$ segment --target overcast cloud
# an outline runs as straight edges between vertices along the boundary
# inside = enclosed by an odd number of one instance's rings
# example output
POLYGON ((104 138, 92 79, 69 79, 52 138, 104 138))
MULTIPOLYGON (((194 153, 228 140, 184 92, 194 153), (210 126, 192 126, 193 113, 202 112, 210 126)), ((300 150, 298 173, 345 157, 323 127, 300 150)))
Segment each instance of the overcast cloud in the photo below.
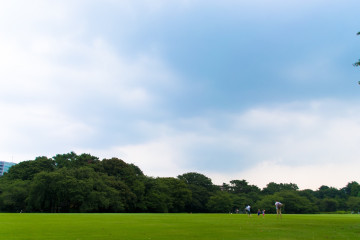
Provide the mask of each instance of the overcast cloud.
POLYGON ((218 184, 236 179, 244 179, 261 187, 272 181, 298 184, 300 188, 316 189, 322 185, 342 187, 351 181, 359 181, 360 151, 357 146, 360 140, 359 70, 351 65, 360 57, 360 38, 355 35, 360 30, 357 17, 358 1, 269 1, 265 0, 247 1, 113 1, 0 1, 0 133, 0 160, 16 162, 73 151, 79 154, 84 152, 103 158, 116 157, 137 165, 149 176, 176 176, 190 171, 204 174, 218 184))

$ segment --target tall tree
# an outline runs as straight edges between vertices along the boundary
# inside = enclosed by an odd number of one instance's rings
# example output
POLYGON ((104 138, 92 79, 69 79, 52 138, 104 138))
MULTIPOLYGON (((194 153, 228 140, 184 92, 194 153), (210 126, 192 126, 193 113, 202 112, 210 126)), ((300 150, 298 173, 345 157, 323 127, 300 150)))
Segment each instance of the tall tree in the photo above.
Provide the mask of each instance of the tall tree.
POLYGON ((231 183, 231 187, 230 188, 233 193, 238 194, 242 194, 240 193, 247 194, 248 194, 252 192, 257 193, 261 192, 260 191, 260 190, 257 186, 253 185, 249 185, 247 181, 245 180, 231 180, 230 183, 231 183))
POLYGON ((178 179, 174 178, 148 178, 145 183, 146 187, 146 193, 144 199, 146 211, 151 212, 171 212, 175 213, 180 212, 184 212, 186 204, 190 201, 191 197, 191 193, 186 184, 182 181, 178 179))
POLYGON ((324 198, 318 203, 320 203, 319 206, 320 211, 325 212, 334 212, 338 210, 338 206, 339 204, 337 200, 332 198, 324 198))
POLYGON ((34 160, 24 161, 11 167, 8 172, 7 177, 11 179, 32 180, 37 173, 44 172, 51 172, 55 170, 55 162, 51 159, 46 158, 48 157, 38 157, 34 160))
POLYGON ((305 197, 300 195, 298 191, 289 190, 285 190, 274 194, 275 200, 280 198, 283 202, 281 203, 284 203, 284 208, 286 213, 312 213, 317 210, 317 209, 314 203, 312 203, 309 199, 305 197))
POLYGON ((344 191, 339 190, 333 187, 329 187, 325 185, 322 185, 316 192, 316 196, 321 199, 328 198, 337 198, 335 197, 344 198, 345 196, 345 195, 344 191))
POLYGON ((360 197, 349 197, 349 200, 348 198, 347 203, 349 210, 353 211, 360 212, 360 197))
POLYGON ((0 183, 0 207, 1 211, 10 212, 15 212, 26 211, 27 209, 27 200, 29 193, 29 189, 30 181, 28 180, 25 181, 18 179, 12 181, 8 181, 3 177, 2 176, 0 183))
POLYGON ((345 193, 347 196, 359 196, 360 192, 360 184, 355 181, 351 181, 353 182, 350 182, 342 189, 345 193))
POLYGON ((209 212, 216 213, 226 213, 230 211, 233 211, 232 207, 233 203, 231 198, 231 194, 227 192, 219 191, 210 197, 210 198, 207 204, 207 209, 208 207, 209 212))
POLYGON ((299 189, 297 185, 293 183, 282 183, 278 184, 273 182, 271 182, 267 184, 267 186, 261 191, 265 194, 273 194, 277 192, 288 190, 289 191, 293 190, 295 191, 299 189))
MULTIPOLYGON (((360 58, 358 61, 353 64, 353 65, 357 67, 358 66, 360 66, 360 58)), ((360 35, 360 32, 358 32, 357 35, 360 35)))
POLYGON ((99 162, 99 161, 98 157, 93 156, 89 154, 84 153, 80 155, 78 155, 74 152, 69 152, 71 153, 62 154, 58 154, 52 158, 55 162, 57 168, 70 167, 78 167, 87 166, 91 164, 95 164, 99 162))
POLYGON ((100 163, 95 166, 97 172, 101 172, 108 175, 108 176, 112 176, 124 182, 136 196, 130 208, 133 211, 142 211, 147 208, 143 205, 144 196, 145 192, 145 177, 142 171, 138 167, 133 164, 126 164, 123 160, 116 158, 112 158, 110 159, 103 159, 100 163))
POLYGON ((186 183, 191 191, 192 194, 191 201, 187 206, 188 211, 193 212, 207 212, 207 203, 212 193, 216 192, 216 188, 212 183, 211 179, 202 174, 194 172, 189 172, 191 173, 186 173, 182 175, 179 175, 178 178, 186 183))
POLYGON ((69 152, 71 153, 61 154, 57 154, 57 155, 53 157, 53 159, 55 162, 57 168, 70 167, 72 166, 72 162, 74 162, 77 157, 77 154, 74 152, 69 152))

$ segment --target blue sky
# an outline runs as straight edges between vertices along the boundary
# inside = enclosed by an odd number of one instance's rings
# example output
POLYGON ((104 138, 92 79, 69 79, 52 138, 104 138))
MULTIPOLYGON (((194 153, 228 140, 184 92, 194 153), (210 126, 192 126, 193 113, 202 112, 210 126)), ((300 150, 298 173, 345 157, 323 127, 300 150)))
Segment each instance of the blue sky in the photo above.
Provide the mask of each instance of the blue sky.
POLYGON ((351 65, 360 58, 360 37, 355 35, 360 30, 357 11, 360 7, 360 1, 255 0, 251 1, 234 0, 216 1, 107 0, 103 1, 25 1, 16 0, 0 2, 0 109, 2 113, 0 121, 0 160, 16 162, 73 151, 79 154, 84 152, 103 158, 116 157, 137 165, 149 176, 173 177, 193 170, 210 177, 216 185, 236 179, 246 179, 249 183, 264 187, 268 182, 297 183, 301 189, 316 189, 322 185, 343 187, 350 181, 359 181, 360 151, 358 144, 360 140, 360 89, 357 83, 360 79, 360 70, 351 65))

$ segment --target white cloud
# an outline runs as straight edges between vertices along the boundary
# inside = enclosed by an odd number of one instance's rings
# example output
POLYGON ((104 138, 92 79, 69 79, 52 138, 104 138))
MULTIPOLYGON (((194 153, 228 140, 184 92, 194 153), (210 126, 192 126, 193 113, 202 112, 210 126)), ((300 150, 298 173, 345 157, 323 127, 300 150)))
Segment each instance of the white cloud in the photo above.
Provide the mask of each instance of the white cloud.
MULTIPOLYGON (((342 184, 357 177, 354 169, 359 168, 358 158, 360 151, 357 145, 360 139, 359 106, 355 103, 320 100, 316 102, 295 103, 251 108, 241 113, 217 112, 213 115, 199 115, 179 120, 173 112, 172 122, 142 119, 130 119, 147 140, 138 139, 136 143, 120 144, 114 140, 103 147, 88 147, 85 141, 96 138, 98 133, 110 130, 97 127, 89 118, 105 119, 114 112, 119 116, 131 113, 147 113, 159 110, 161 103, 166 101, 161 93, 171 94, 179 85, 179 79, 159 55, 151 49, 143 49, 135 54, 121 52, 122 34, 135 28, 134 23, 150 19, 159 13, 171 15, 180 6, 182 10, 199 6, 192 1, 106 1, 106 7, 116 6, 122 23, 117 36, 105 36, 93 30, 90 22, 92 7, 104 3, 99 1, 73 1, 51 2, 38 0, 34 1, 1 1, 0 6, 0 106, 2 117, 0 121, 0 146, 2 150, 0 157, 6 160, 15 153, 15 161, 29 159, 42 155, 52 156, 63 151, 89 152, 100 157, 121 157, 124 161, 136 163, 149 176, 174 176, 189 171, 198 171, 225 182, 237 178, 249 178, 248 182, 262 184, 272 181, 290 181, 298 184, 302 187, 336 183, 342 184), (101 116, 88 110, 95 104, 99 104, 101 108, 109 107, 111 113, 103 112, 101 116), (336 172, 336 167, 340 162, 348 170, 336 172), (311 173, 310 179, 306 173, 311 173)), ((294 15, 294 10, 308 15, 308 10, 325 2, 295 1, 260 1, 230 1, 205 5, 211 8, 219 4, 227 14, 230 8, 239 16, 238 10, 246 11, 253 16, 248 20, 260 21, 272 14, 283 22, 285 16, 294 15), (247 4, 249 8, 240 8, 247 4)), ((334 74, 326 71, 334 65, 325 59, 309 56, 308 63, 297 62, 281 75, 299 82, 317 77, 332 78, 334 74)), ((140 29, 149 23, 142 23, 140 29)), ((202 7, 209 2, 201 2, 202 7)), ((180 13, 180 18, 186 16, 180 13)))
POLYGON ((184 143, 182 138, 178 136, 174 138, 171 137, 156 139, 152 141, 140 144, 119 146, 106 149, 78 149, 82 152, 90 152, 90 153, 100 157, 101 159, 106 158, 118 157, 128 163, 133 163, 138 166, 143 171, 145 175, 155 177, 175 177, 188 171, 183 167, 183 163, 186 159, 186 155, 184 155, 183 148, 184 143))
POLYGON ((66 91, 67 98, 71 99, 73 104, 77 97, 93 97, 95 93, 116 102, 122 107, 132 108, 144 106, 149 107, 157 98, 155 90, 159 88, 165 89, 175 83, 175 77, 161 59, 151 51, 139 53, 135 56, 130 56, 119 52, 120 46, 114 47, 107 41, 105 36, 97 35, 86 22, 86 17, 82 14, 80 9, 86 6, 79 5, 68 1, 55 4, 44 1, 27 2, 22 0, 16 3, 2 3, 0 18, 0 65, 0 95, 5 96, 11 96, 33 98, 39 98, 44 97, 48 100, 55 97, 54 101, 64 101, 63 95, 66 91))
MULTIPOLYGON (((237 115, 224 115, 223 119, 218 113, 211 119, 196 119, 188 132, 184 127, 154 124, 151 129, 151 123, 142 129, 151 131, 152 140, 139 144, 120 146, 109 149, 103 149, 100 154, 113 154, 137 165, 149 176, 174 176, 191 171, 196 171, 204 174, 211 178, 217 185, 235 179, 247 179, 250 183, 263 187, 271 181, 280 182, 290 182, 298 184, 300 188, 310 188, 315 189, 323 185, 342 187, 349 181, 359 181, 358 176, 360 150, 357 145, 360 141, 360 123, 359 108, 357 103, 340 102, 325 100, 313 102, 288 104, 276 106, 251 109, 237 115), (225 124, 220 124, 219 115, 225 124)), ((193 122, 189 119, 180 122, 193 122)))
POLYGON ((349 163, 345 161, 342 161, 338 163, 330 163, 318 164, 315 162, 309 165, 297 166, 287 166, 275 161, 271 162, 265 161, 251 167, 242 169, 237 173, 233 173, 229 174, 220 172, 208 171, 206 175, 213 180, 213 183, 220 185, 223 183, 229 183, 230 180, 239 179, 245 179, 251 184, 263 189, 269 182, 282 183, 296 183, 300 189, 308 189, 317 190, 320 186, 325 185, 332 187, 339 188, 345 187, 349 182, 354 181, 359 182, 358 171, 360 164, 356 163, 349 163))
MULTIPOLYGON (((40 105, 20 105, 16 104, 0 103, 0 108, 3 114, 0 120, 0 132, 2 133, 0 137, 0 148, 4 150, 0 153, 0 159, 10 161, 9 157, 11 156, 11 161, 17 162, 30 159, 34 159, 37 156, 47 155, 50 153, 57 153, 57 151, 65 151, 75 145, 89 138, 93 137, 95 133, 95 129, 81 121, 73 118, 54 109, 49 105, 44 104, 40 105)), ((48 156, 52 157, 53 155, 48 156)))
POLYGON ((157 57, 144 55, 134 59, 128 59, 121 56, 105 42, 100 39, 95 39, 92 44, 87 46, 75 39, 70 42, 65 39, 57 39, 50 37, 44 37, 29 47, 25 46, 18 42, 11 42, 0 38, 0 49, 4 54, 0 56, 2 67, 0 71, 1 85, 0 93, 4 96, 15 96, 19 99, 24 97, 31 98, 44 98, 64 101, 64 92, 68 99, 73 101, 80 96, 92 98, 95 93, 113 101, 123 107, 131 108, 143 105, 148 106, 158 98, 152 91, 158 88, 167 88, 175 83, 175 77, 161 62, 157 57))
POLYGON ((25 1, 15 1, 10 3, 0 2, 0 109, 3 116, 0 120, 0 127, 2 134, 0 138, 0 145, 3 150, 1 157, 8 159, 10 155, 14 157, 14 161, 34 158, 39 155, 49 155, 71 151, 81 147, 91 140, 95 141, 101 131, 91 119, 104 120, 115 112, 120 113, 143 113, 155 111, 155 104, 163 100, 157 93, 167 89, 170 93, 177 85, 177 78, 161 59, 153 51, 138 53, 134 56, 123 54, 108 42, 104 36, 94 34, 79 11, 74 10, 80 6, 70 1, 51 4, 46 1, 29 2, 25 1), (95 104, 99 104, 99 109, 107 107, 110 112, 103 111, 99 117, 98 112, 90 111, 95 104))
POLYGON ((253 150, 253 155, 257 156, 257 159, 270 160, 278 159, 282 161, 286 164, 295 165, 307 164, 312 162, 321 163, 335 163, 341 161, 347 161, 356 162, 356 157, 360 152, 356 145, 360 138, 360 127, 359 116, 354 109, 358 109, 357 105, 346 103, 337 103, 333 101, 325 101, 317 104, 310 103, 304 105, 305 109, 293 109, 290 104, 286 108, 266 109, 251 110, 250 114, 245 114, 240 124, 245 124, 245 128, 250 126, 250 137, 254 139, 254 144, 259 151, 253 150))

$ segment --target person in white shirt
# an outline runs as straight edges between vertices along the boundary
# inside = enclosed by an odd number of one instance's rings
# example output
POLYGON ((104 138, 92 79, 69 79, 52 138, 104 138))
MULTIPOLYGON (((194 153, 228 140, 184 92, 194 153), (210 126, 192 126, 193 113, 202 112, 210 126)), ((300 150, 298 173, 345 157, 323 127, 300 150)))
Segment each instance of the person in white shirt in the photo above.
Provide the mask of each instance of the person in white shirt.
POLYGON ((249 217, 250 215, 251 211, 250 213, 250 208, 251 208, 249 204, 245 209, 245 211, 248 215, 249 217))
POLYGON ((284 205, 280 202, 276 201, 275 204, 277 215, 277 216, 281 216, 279 217, 283 216, 281 214, 281 207, 284 205))

